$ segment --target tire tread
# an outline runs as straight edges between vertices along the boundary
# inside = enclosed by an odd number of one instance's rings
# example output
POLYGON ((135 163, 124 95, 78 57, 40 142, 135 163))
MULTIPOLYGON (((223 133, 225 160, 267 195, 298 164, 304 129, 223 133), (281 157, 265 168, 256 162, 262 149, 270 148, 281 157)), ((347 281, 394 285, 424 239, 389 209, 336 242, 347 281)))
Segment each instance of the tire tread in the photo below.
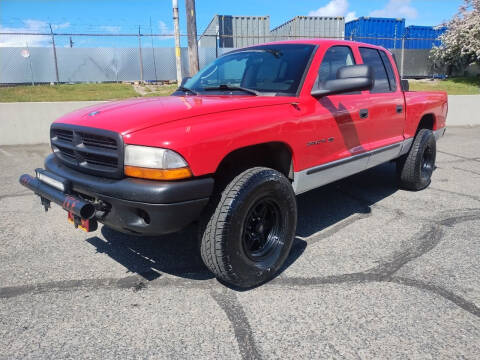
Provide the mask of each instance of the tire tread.
MULTIPOLYGON (((275 171, 265 167, 253 167, 236 176, 222 191, 218 191, 213 197, 200 223, 200 231, 201 241, 200 248, 201 256, 206 266, 219 278, 229 283, 238 284, 240 278, 231 266, 228 255, 224 251, 225 247, 224 245, 227 240, 228 226, 230 225, 231 211, 231 206, 236 200, 248 187, 248 182, 252 181, 258 175, 266 171, 275 171)), ((279 181, 288 181, 282 174, 277 173, 279 181)))

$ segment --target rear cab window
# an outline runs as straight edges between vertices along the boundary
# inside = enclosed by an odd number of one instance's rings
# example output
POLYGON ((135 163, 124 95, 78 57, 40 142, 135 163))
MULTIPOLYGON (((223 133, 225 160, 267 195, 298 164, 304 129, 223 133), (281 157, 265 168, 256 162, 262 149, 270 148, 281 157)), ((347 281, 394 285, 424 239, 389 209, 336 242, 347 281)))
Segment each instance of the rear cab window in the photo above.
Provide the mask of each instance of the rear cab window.
POLYGON ((390 90, 395 92, 397 88, 397 84, 394 71, 390 60, 385 51, 383 51, 379 50, 382 60, 386 69, 388 78, 390 85, 390 90))
POLYGON ((374 85, 370 93, 384 93, 396 91, 397 85, 393 69, 390 60, 384 51, 378 50, 373 48, 359 47, 360 54, 364 63, 371 66, 374 72, 374 85))

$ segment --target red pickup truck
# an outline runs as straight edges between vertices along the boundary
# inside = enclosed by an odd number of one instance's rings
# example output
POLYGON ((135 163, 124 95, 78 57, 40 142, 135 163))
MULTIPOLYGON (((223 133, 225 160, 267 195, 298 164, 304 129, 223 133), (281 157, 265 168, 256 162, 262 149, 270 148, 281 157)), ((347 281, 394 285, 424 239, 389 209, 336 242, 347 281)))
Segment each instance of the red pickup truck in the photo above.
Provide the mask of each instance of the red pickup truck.
POLYGON ((389 161, 396 161, 400 187, 417 191, 428 186, 435 166, 436 140, 444 134, 447 111, 447 95, 440 92, 409 92, 400 77, 392 54, 381 47, 355 42, 332 40, 301 40, 269 43, 233 51, 217 59, 190 79, 186 79, 171 97, 124 100, 87 108, 65 115, 51 125, 51 145, 53 152, 45 161, 45 169, 36 169, 36 176, 22 175, 19 182, 38 194, 46 210, 53 201, 68 211, 68 220, 88 232, 97 228, 97 221, 120 232, 152 236, 178 231, 193 222, 198 222, 201 255, 206 266, 222 281, 241 287, 255 286, 273 277, 287 258, 295 235, 297 218, 296 195, 389 161))

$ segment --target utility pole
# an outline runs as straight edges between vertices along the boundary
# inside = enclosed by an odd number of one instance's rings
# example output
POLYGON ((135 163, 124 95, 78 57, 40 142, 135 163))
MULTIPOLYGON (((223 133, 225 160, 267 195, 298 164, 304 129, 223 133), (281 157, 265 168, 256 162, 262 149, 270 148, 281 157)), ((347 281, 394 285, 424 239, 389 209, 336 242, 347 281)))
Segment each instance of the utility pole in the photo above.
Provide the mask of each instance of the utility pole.
POLYGON ((180 41, 179 22, 178 4, 178 0, 172 0, 173 12, 175 43, 176 70, 177 74, 177 81, 178 85, 180 85, 182 81, 181 55, 180 41))
POLYGON ((195 0, 186 0, 187 31, 188 35, 188 42, 189 64, 189 70, 190 76, 195 75, 199 70, 198 46, 197 39, 196 15, 195 6, 195 0))
POLYGON ((59 81, 59 76, 58 67, 56 50, 54 34, 52 28, 51 24, 49 24, 50 30, 51 31, 52 43, 54 59, 55 70, 56 76, 56 82, 58 85, 59 81))

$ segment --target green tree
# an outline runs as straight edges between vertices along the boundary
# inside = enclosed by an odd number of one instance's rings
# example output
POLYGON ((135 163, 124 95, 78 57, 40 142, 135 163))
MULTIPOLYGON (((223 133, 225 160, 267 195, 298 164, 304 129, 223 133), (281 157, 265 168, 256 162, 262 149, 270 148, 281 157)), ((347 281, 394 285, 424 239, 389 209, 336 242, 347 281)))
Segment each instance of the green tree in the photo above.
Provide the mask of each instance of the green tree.
POLYGON ((443 45, 432 48, 432 58, 437 62, 460 70, 471 64, 475 63, 480 64, 480 0, 464 0, 457 13, 452 19, 445 24, 448 28, 446 32, 440 37, 443 45))

